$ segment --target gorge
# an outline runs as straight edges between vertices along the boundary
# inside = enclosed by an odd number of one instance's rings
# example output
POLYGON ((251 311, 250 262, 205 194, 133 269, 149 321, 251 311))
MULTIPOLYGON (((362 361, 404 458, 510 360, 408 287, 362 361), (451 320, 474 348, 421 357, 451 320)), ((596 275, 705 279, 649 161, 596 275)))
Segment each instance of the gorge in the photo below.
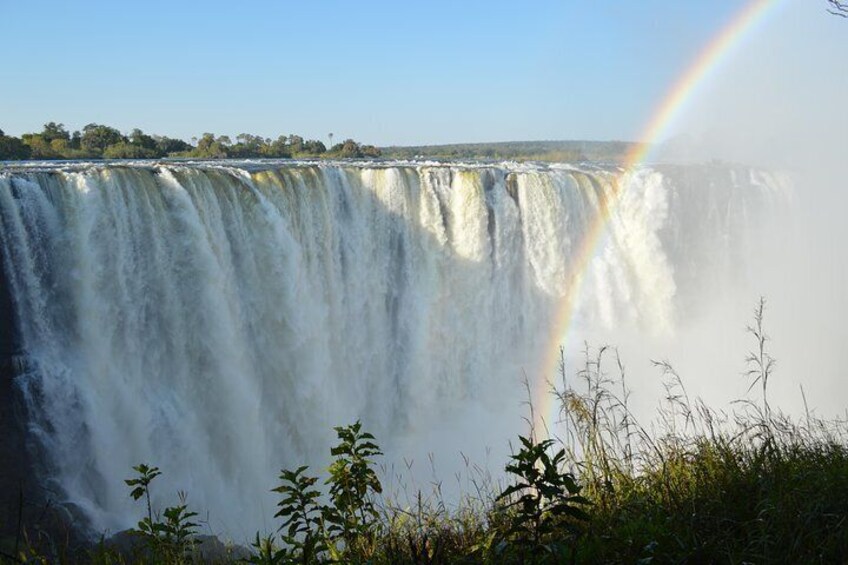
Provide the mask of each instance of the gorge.
POLYGON ((361 418, 394 459, 435 449, 434 438, 451 437, 444 451, 464 450, 463 433, 474 429, 474 443, 503 445, 522 426, 522 375, 542 387, 545 356, 563 300, 570 300, 570 331, 630 325, 651 334, 668 334, 709 306, 703 297, 744 278, 762 224, 792 199, 791 181, 780 174, 733 165, 644 166, 625 173, 613 166, 502 163, 374 162, 166 162, 12 165, 0 172, 0 206, 2 415, 8 449, 20 458, 0 479, 14 493, 22 476, 36 482, 96 532, 129 527, 138 515, 122 481, 141 460, 165 470, 157 495, 166 498, 179 489, 189 491, 191 506, 208 511, 213 527, 245 539, 267 526, 256 519, 274 514, 269 491, 281 466, 323 465, 334 427, 361 418))

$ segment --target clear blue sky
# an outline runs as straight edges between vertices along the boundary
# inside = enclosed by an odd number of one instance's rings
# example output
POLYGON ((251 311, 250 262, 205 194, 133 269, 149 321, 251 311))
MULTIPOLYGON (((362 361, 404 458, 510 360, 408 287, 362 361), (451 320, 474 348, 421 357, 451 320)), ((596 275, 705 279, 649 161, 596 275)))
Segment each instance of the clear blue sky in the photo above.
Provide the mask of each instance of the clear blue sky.
POLYGON ((339 1, 92 1, 0 0, 0 34, 3 44, 0 77, 0 128, 13 135, 39 130, 45 121, 63 122, 72 130, 91 122, 105 123, 126 131, 134 128, 188 139, 205 131, 231 135, 247 132, 268 136, 292 133, 323 139, 332 130, 337 140, 349 137, 381 145, 541 139, 635 139, 662 95, 703 46, 746 2, 739 0, 627 0, 363 2, 339 1))

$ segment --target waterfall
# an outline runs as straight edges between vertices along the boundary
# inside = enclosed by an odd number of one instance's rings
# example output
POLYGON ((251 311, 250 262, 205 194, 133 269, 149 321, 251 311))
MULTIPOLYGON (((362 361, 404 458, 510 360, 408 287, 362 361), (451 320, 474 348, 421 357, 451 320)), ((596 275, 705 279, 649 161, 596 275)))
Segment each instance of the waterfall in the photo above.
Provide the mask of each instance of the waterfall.
POLYGON ((389 453, 400 455, 435 448, 421 444, 433 431, 477 430, 472 442, 505 442, 521 426, 522 375, 536 376, 562 297, 579 281, 573 324, 610 326, 629 322, 652 332, 673 332, 699 288, 729 269, 745 240, 741 234, 772 201, 782 201, 788 185, 782 177, 745 169, 643 169, 627 174, 596 167, 387 163, 145 164, 27 166, 0 172, 0 245, 19 346, 17 385, 30 406, 28 428, 45 453, 45 480, 87 517, 95 531, 130 527, 140 514, 122 481, 140 461, 157 465, 165 472, 153 490, 161 501, 173 501, 176 489, 187 490, 191 507, 208 512, 212 523, 244 538, 271 527, 274 500, 270 493, 280 468, 309 463, 320 471, 335 427, 361 418, 389 453), (578 264, 578 252, 607 214, 610 218, 587 264, 578 264))

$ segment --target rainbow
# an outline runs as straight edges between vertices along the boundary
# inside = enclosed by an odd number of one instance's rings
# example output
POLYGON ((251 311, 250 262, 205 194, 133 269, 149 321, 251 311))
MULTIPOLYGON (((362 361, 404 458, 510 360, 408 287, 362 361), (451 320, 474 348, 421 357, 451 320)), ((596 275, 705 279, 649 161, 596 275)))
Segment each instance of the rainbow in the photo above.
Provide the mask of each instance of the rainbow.
POLYGON ((732 17, 731 21, 703 48, 695 60, 678 79, 667 93, 643 130, 640 143, 636 143, 623 160, 621 172, 614 182, 612 195, 602 207, 601 212, 587 231, 574 258, 565 296, 560 301, 552 327, 550 343, 546 346, 544 356, 540 363, 532 394, 535 411, 535 432, 546 435, 548 423, 556 420, 554 397, 550 392, 550 381, 556 373, 560 359, 560 347, 565 343, 571 324, 575 300, 579 294, 583 275, 595 253, 601 237, 605 232, 612 211, 620 199, 622 188, 627 185, 627 177, 634 169, 647 160, 658 141, 664 138, 673 124, 682 114, 699 89, 743 40, 762 24, 766 15, 787 0, 751 0, 732 17))

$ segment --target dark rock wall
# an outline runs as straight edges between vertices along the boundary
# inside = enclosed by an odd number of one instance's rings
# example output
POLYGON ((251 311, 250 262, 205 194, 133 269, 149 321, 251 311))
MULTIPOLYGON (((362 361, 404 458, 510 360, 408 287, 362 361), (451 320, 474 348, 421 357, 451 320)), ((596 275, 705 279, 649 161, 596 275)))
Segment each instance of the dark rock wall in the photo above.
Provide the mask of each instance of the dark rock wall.
POLYGON ((0 538, 14 537, 18 527, 18 519, 22 504, 28 519, 34 514, 33 507, 42 505, 39 499, 33 464, 26 442, 26 413, 16 378, 21 368, 16 333, 17 324, 6 275, 8 267, 15 267, 7 264, 8 259, 0 253, 0 538))

